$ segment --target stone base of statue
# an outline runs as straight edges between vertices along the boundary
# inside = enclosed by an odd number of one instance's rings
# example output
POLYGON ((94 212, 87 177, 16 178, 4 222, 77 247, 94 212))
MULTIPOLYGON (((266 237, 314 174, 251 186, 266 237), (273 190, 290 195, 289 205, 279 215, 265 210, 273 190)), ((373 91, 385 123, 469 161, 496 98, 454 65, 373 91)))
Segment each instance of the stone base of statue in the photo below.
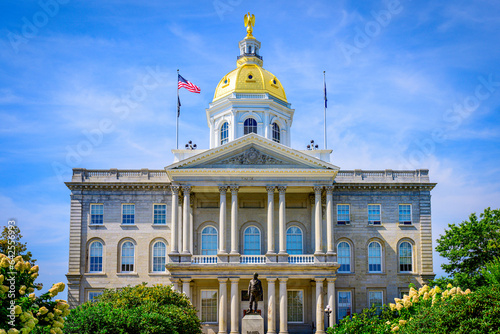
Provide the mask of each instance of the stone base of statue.
POLYGON ((264 334, 264 320, 261 315, 260 315, 256 313, 252 313, 244 316, 242 320, 242 334, 264 334))

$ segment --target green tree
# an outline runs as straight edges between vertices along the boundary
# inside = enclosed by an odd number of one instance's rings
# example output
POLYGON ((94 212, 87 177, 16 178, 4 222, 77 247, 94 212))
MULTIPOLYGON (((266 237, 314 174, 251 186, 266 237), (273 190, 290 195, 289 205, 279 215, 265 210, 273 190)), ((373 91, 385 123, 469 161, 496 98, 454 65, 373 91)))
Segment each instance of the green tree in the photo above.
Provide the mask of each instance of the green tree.
POLYGON ((145 283, 132 287, 128 286, 121 289, 107 290, 95 300, 87 302, 74 309, 67 318, 64 328, 64 333, 70 334, 97 334, 132 333, 151 334, 155 333, 190 334, 201 334, 201 324, 195 309, 185 295, 172 290, 170 286, 158 285, 148 287, 145 283))
POLYGON ((458 225, 454 224, 449 224, 445 234, 440 236, 436 249, 449 263, 441 265, 446 273, 450 275, 456 285, 465 288, 476 288, 487 284, 486 280, 482 273, 483 268, 490 262, 500 255, 500 210, 492 210, 488 208, 478 217, 474 212, 469 216, 469 220, 464 221, 458 225))
POLYGON ((36 263, 36 259, 34 259, 31 252, 27 250, 27 243, 23 243, 20 241, 22 238, 21 232, 18 226, 10 222, 16 222, 13 220, 8 222, 10 223, 3 228, 0 239, 0 253, 8 255, 9 251, 13 251, 13 257, 22 256, 23 260, 29 262, 33 265, 36 263))

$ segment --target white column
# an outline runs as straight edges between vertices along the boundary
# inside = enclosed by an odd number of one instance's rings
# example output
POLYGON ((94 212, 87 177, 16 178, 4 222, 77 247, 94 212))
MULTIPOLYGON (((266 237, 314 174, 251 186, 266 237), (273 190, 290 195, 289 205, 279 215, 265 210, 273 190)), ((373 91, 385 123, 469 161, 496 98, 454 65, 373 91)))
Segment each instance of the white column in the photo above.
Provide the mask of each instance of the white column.
POLYGON ((324 328, 324 316, 323 293, 323 282, 326 278, 315 278, 316 284, 316 334, 323 334, 325 333, 324 328))
POLYGON ((227 334, 227 282, 228 278, 219 278, 219 328, 218 333, 221 334, 227 334))
POLYGON ((275 186, 267 186, 266 188, 268 195, 268 200, 267 223, 267 232, 268 248, 267 253, 270 254, 275 254, 274 237, 274 196, 275 186))
POLYGON ((288 318, 287 315, 287 282, 288 278, 279 278, 280 286, 279 290, 280 304, 280 323, 279 334, 288 334, 287 323, 288 318))
POLYGON ((278 186, 279 196, 279 253, 282 254, 286 254, 286 211, 285 192, 287 187, 285 186, 278 186))
POLYGON ((173 279, 172 281, 173 285, 172 290, 179 292, 179 280, 177 279, 173 279))
POLYGON ((268 329, 267 334, 276 334, 276 304, 275 306, 276 294, 275 283, 277 279, 275 278, 267 278, 268 286, 268 329))
POLYGON ((170 237, 171 245, 171 254, 178 254, 178 241, 177 237, 178 233, 178 204, 179 186, 171 186, 171 195, 172 193, 171 202, 172 207, 171 212, 171 239, 170 237))
POLYGON ((179 194, 178 205, 178 209, 177 207, 178 212, 177 216, 178 226, 177 237, 178 243, 179 253, 182 253, 183 247, 183 240, 182 236, 183 232, 183 199, 182 194, 179 194))
POLYGON ((329 321, 328 326, 331 327, 336 323, 335 314, 336 310, 335 295, 335 282, 336 278, 327 278, 327 292, 328 304, 331 308, 332 311, 329 317, 329 321))
POLYGON ((233 185, 235 186, 230 186, 232 202, 231 200, 231 254, 239 254, 238 237, 237 221, 238 219, 238 192, 239 186, 233 185))
POLYGON ((194 233, 193 235, 194 229, 193 208, 195 203, 194 202, 194 193, 191 193, 190 197, 189 216, 189 239, 188 237, 189 243, 189 253, 193 255, 194 237, 194 233))
POLYGON ((222 254, 226 254, 226 239, 225 235, 226 229, 226 202, 227 186, 219 186, 220 198, 220 202, 219 225, 219 253, 222 254))
POLYGON ((333 239, 334 241, 333 230, 333 186, 326 186, 326 213, 327 235, 327 254, 334 254, 333 239))
POLYGON ((315 237, 316 235, 315 242, 315 254, 323 254, 322 247, 322 206, 321 195, 323 186, 314 186, 315 198, 315 237))
POLYGON ((188 299, 191 299, 191 291, 190 286, 191 278, 182 278, 182 292, 186 295, 188 299))
POLYGON ((311 221, 310 219, 311 225, 311 233, 310 235, 311 249, 315 249, 315 239, 316 241, 315 232, 315 209, 314 205, 315 203, 315 199, 314 195, 310 194, 309 197, 311 209, 311 221))
POLYGON ((238 288, 239 278, 230 278, 231 284, 231 329, 230 334, 239 334, 239 307, 238 288))
POLYGON ((183 238, 183 249, 182 253, 185 254, 189 254, 189 231, 190 221, 189 216, 190 198, 190 194, 191 186, 182 186, 184 198, 183 203, 183 234, 182 232, 183 238))

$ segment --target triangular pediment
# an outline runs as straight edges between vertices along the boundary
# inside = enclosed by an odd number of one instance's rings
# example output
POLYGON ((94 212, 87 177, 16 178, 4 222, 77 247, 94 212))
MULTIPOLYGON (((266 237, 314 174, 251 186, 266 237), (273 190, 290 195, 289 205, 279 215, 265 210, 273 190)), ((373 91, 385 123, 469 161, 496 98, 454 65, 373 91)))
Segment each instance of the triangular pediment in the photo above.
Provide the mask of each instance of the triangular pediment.
POLYGON ((332 170, 338 170, 338 167, 291 148, 269 140, 256 134, 250 134, 232 141, 225 145, 210 149, 166 167, 167 170, 191 169, 282 169, 286 170, 307 169, 332 170))

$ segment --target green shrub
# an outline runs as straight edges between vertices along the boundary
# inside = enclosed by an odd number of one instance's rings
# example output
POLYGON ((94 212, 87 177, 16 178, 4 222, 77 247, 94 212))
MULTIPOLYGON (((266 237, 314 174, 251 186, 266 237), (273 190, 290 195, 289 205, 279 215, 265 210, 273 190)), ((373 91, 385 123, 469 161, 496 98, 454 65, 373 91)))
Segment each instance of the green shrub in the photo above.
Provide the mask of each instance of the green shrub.
POLYGON ((64 333, 84 334, 105 333, 109 334, 122 333, 132 333, 151 334, 155 333, 192 334, 201 333, 201 323, 191 302, 183 295, 172 290, 170 286, 158 285, 147 287, 145 283, 134 287, 126 287, 122 289, 107 290, 94 301, 85 303, 73 310, 68 317, 64 329, 64 333))
POLYGON ((48 333, 55 334, 62 333, 61 329, 64 325, 64 317, 69 314, 69 305, 63 300, 52 300, 58 293, 63 291, 65 287, 64 283, 57 283, 47 292, 38 297, 35 296, 34 290, 42 288, 41 284, 35 284, 35 281, 38 276, 38 266, 33 266, 28 262, 24 261, 23 257, 19 255, 15 258, 9 257, 4 254, 0 253, 0 334, 35 333, 48 333))
POLYGON ((463 291, 459 288, 450 286, 444 291, 438 288, 429 289, 426 285, 418 291, 412 288, 410 294, 401 299, 396 298, 394 303, 384 306, 381 314, 377 315, 375 309, 366 310, 349 318, 343 319, 340 324, 328 329, 328 334, 360 333, 367 334, 397 333, 404 334, 445 334, 452 333, 465 334, 500 333, 500 286, 483 287, 471 294, 470 290, 463 291))

